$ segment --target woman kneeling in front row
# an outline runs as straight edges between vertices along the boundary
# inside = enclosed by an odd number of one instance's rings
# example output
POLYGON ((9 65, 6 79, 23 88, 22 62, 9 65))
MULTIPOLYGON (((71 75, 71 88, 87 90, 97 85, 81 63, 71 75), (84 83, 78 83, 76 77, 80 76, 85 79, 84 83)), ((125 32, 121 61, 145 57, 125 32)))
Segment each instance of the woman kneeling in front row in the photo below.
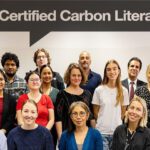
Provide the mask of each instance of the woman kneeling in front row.
POLYGON ((113 138, 112 150, 150 150, 150 128, 149 130, 146 126, 147 122, 147 108, 145 100, 142 99, 142 98, 135 96, 130 103, 126 112, 125 120, 125 124, 121 125, 117 127, 114 133, 113 138))

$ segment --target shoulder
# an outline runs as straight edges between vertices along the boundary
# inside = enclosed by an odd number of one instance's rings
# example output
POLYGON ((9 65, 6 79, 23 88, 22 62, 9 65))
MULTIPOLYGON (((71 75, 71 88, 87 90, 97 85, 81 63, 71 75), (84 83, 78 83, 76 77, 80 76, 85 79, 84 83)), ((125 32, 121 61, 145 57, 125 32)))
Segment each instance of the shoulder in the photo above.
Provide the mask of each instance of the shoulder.
POLYGON ((60 90, 54 87, 52 87, 52 91, 57 92, 58 94, 59 91, 60 90))
POLYGON ((97 129, 90 127, 89 130, 89 132, 95 136, 101 136, 101 134, 97 129))
POLYGON ((62 79, 61 75, 57 72, 53 72, 54 76, 54 78, 58 79, 62 79))
POLYGON ((20 128, 20 126, 16 127, 11 130, 10 131, 8 135, 8 137, 12 136, 16 136, 16 135, 18 132, 20 128))
POLYGON ((36 128, 37 132, 41 133, 44 137, 51 136, 50 131, 46 128, 40 125, 38 125, 37 130, 36 128))
POLYGON ((122 80, 122 83, 127 83, 128 81, 127 77, 126 79, 122 80))
POLYGON ((23 94, 19 96, 19 99, 27 99, 28 97, 28 95, 27 94, 23 94))
POLYGON ((143 81, 138 79, 137 82, 137 84, 142 85, 140 86, 145 85, 147 84, 147 83, 143 81))
POLYGON ((16 76, 16 80, 20 81, 21 82, 25 82, 25 80, 17 75, 16 76))
POLYGON ((93 71, 89 72, 94 76, 100 78, 101 78, 101 75, 93 71))

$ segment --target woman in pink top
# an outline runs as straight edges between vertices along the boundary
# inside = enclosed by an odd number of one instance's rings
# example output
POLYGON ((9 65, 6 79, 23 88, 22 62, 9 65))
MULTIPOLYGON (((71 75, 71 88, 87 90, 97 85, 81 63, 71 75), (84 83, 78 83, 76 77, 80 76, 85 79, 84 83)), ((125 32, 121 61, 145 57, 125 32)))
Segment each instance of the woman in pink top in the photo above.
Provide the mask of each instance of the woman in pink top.
POLYGON ((31 99, 35 101, 37 103, 38 111, 38 116, 36 120, 36 123, 40 125, 44 126, 48 129, 50 130, 52 127, 54 123, 54 107, 52 102, 49 96, 40 93, 39 89, 41 85, 41 83, 40 79, 39 74, 33 71, 30 71, 30 72, 26 74, 25 80, 26 80, 29 91, 29 93, 21 95, 18 100, 16 110, 17 108, 17 120, 19 125, 23 124, 23 122, 21 114, 21 110, 24 103, 27 99, 31 99))

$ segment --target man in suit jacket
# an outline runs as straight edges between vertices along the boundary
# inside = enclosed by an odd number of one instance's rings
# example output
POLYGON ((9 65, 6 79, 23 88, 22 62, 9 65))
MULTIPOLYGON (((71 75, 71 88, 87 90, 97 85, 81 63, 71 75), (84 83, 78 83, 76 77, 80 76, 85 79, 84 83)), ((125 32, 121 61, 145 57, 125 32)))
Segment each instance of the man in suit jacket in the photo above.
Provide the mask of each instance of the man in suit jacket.
POLYGON ((139 58, 135 57, 133 57, 129 60, 128 65, 128 78, 126 78, 126 79, 122 81, 122 85, 127 88, 129 93, 129 97, 131 97, 130 94, 131 87, 131 83, 133 84, 134 92, 136 88, 142 86, 146 84, 146 83, 138 79, 138 75, 142 67, 142 62, 139 58))

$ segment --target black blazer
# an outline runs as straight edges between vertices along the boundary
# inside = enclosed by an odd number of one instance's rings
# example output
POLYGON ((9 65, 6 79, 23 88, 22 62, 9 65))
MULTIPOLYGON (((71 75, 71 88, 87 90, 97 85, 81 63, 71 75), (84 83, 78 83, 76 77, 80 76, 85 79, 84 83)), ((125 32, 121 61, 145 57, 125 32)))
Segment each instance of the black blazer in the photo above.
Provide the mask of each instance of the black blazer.
MULTIPOLYGON (((128 89, 128 93, 129 91, 128 78, 126 78, 126 79, 122 81, 122 85, 128 89)), ((137 86, 136 84, 137 88, 141 86, 148 84, 147 83, 142 81, 138 79, 137 80, 137 86)))
POLYGON ((5 129, 7 132, 7 133, 13 128, 15 123, 16 107, 16 101, 15 97, 12 96, 8 94, 4 91, 3 96, 3 107, 2 120, 2 124, 1 129, 5 129))

